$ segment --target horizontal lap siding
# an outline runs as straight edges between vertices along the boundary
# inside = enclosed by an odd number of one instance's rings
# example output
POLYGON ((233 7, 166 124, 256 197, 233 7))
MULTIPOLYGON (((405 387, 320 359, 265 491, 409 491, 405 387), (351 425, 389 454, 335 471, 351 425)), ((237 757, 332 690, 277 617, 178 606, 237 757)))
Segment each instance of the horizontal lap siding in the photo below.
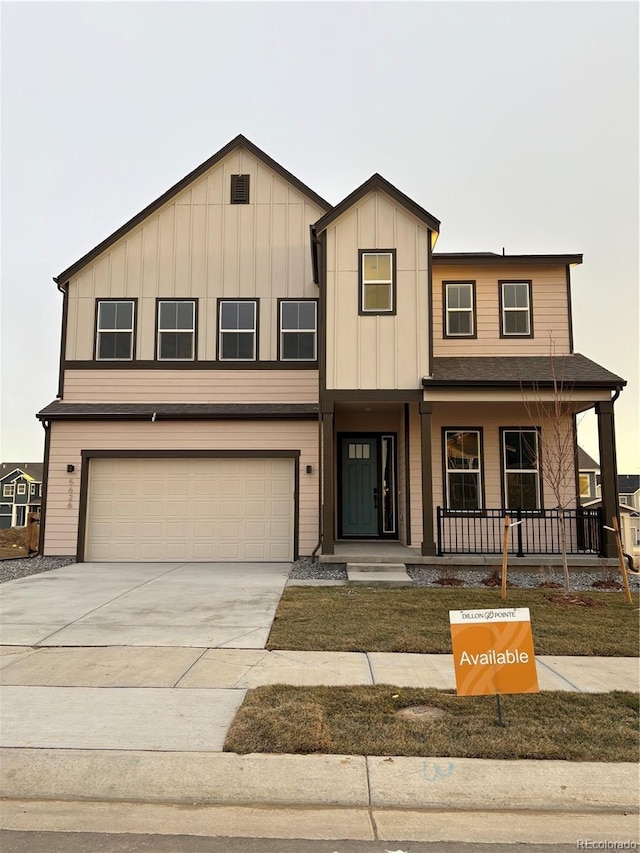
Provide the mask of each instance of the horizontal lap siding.
POLYGON ((422 542, 423 537, 422 494, 422 464, 420 415, 416 404, 410 404, 410 420, 409 429, 410 435, 409 454, 410 474, 409 478, 410 486, 411 518, 411 541, 413 546, 419 546, 422 542))
POLYGON ((433 268, 433 324, 434 356, 488 356, 549 355, 550 337, 554 341, 557 355, 569 353, 569 313, 567 299, 565 266, 545 267, 492 267, 468 265, 445 267, 439 264, 433 268), (445 339, 443 335, 443 281, 476 281, 476 314, 477 338, 457 338, 445 339), (532 280, 533 321, 534 337, 500 338, 500 322, 499 281, 532 280))
POLYGON ((68 370, 65 375, 64 402, 126 402, 199 403, 308 402, 313 403, 318 401, 318 372, 302 370, 154 370, 101 369, 97 370, 68 370))
POLYGON ((302 555, 310 554, 318 542, 318 431, 316 422, 232 421, 205 422, 169 421, 156 423, 111 421, 102 423, 84 422, 53 422, 51 429, 50 465, 48 483, 44 553, 50 555, 72 555, 76 553, 77 543, 82 450, 162 451, 259 450, 300 450, 299 502, 299 550, 302 555), (67 464, 75 465, 75 472, 67 474, 67 464), (305 474, 306 465, 313 465, 313 474, 305 474))

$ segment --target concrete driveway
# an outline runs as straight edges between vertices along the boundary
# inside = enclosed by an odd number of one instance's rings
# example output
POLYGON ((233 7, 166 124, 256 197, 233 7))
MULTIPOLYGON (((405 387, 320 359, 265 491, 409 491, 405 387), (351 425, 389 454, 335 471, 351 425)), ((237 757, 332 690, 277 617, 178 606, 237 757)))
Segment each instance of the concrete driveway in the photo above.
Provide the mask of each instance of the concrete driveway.
POLYGON ((289 563, 177 563, 83 563, 20 579, 3 585, 0 607, 0 645, 25 646, 155 646, 254 649, 263 649, 290 569, 289 563))

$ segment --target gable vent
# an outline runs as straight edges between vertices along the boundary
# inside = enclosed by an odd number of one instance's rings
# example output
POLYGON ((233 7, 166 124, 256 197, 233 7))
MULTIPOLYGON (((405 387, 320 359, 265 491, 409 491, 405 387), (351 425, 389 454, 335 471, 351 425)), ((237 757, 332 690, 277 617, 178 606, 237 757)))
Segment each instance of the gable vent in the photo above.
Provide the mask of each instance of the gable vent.
POLYGON ((249 204, 249 180, 250 176, 245 174, 246 175, 231 175, 231 204, 249 204))

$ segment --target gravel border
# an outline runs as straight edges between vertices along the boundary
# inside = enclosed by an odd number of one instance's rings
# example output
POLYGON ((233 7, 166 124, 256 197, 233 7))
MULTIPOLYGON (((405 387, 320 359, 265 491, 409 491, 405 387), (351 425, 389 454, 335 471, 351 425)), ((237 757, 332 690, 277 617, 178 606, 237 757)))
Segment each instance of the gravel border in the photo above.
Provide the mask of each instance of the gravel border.
MULTIPOLYGON (((407 572, 416 587, 438 587, 446 586, 435 583, 442 577, 455 577, 462 581, 461 586, 467 588, 486 588, 482 581, 491 574, 488 568, 477 569, 448 567, 442 568, 417 565, 407 565, 407 572)), ((35 556, 30 558, 13 558, 0 561, 0 584, 6 582, 75 564, 75 559, 71 557, 51 557, 35 556)), ((316 557, 302 557, 292 564, 289 581, 297 581, 297 585, 304 585, 304 581, 338 581, 347 582, 346 564, 321 564, 316 557)), ((562 569, 542 568, 527 572, 520 570, 510 571, 509 580, 514 588, 538 588, 543 581, 552 580, 562 585, 562 569)), ((602 571, 582 571, 572 570, 570 574, 572 590, 581 591, 594 590, 593 583, 604 576, 602 571)), ((631 590, 640 590, 640 576, 628 574, 631 590)), ((614 566, 610 576, 619 580, 617 570, 614 566)))

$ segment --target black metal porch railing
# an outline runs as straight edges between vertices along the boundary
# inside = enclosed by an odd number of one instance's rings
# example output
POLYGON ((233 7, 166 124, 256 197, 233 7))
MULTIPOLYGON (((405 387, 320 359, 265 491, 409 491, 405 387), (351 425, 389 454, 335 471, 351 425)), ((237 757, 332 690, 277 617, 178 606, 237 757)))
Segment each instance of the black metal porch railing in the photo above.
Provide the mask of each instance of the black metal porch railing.
MULTIPOLYGON (((509 514, 512 521, 522 521, 516 526, 511 527, 509 534, 509 552, 520 557, 529 555, 562 553, 560 514, 559 509, 541 510, 530 512, 517 510, 487 509, 478 512, 446 511, 441 507, 437 507, 437 555, 458 554, 501 554, 505 515, 509 514)), ((566 540, 566 552, 570 555, 602 555, 602 508, 564 509, 566 540)))

